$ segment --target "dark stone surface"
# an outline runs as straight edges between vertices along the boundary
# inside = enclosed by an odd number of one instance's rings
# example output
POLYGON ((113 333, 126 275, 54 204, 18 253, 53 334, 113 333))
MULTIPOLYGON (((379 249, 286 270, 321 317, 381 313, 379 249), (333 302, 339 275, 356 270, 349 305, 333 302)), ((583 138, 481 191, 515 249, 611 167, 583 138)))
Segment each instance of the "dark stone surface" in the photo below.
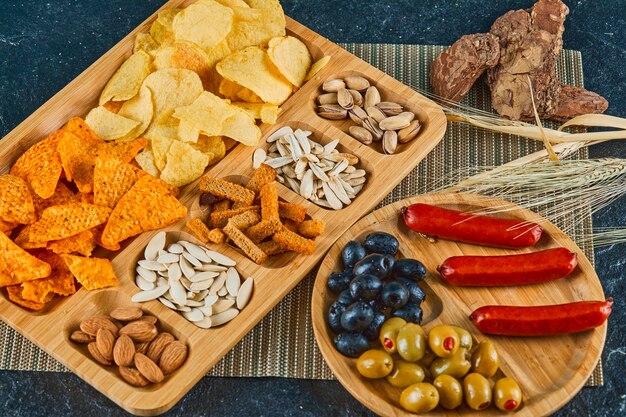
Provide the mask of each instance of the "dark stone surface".
MULTIPOLYGON (((4 0, 0 7, 0 138, 8 132, 104 53, 162 4, 163 0, 124 1, 70 0, 28 1, 4 0)), ((511 9, 530 7, 532 0, 485 1, 401 0, 387 2, 358 0, 331 1, 284 0, 284 7, 287 14, 335 42, 365 42, 431 44, 450 44, 463 34, 487 31, 494 19, 511 9)), ((273 378, 205 378, 166 415, 189 417, 199 415, 248 416, 342 416, 371 415, 336 382, 296 380, 273 378)), ((626 118, 626 12, 626 1, 601 2, 592 0, 580 0, 569 4, 571 13, 567 20, 564 47, 582 51, 586 86, 606 97, 610 103, 609 113, 626 118)), ((603 355, 605 367, 605 387, 584 389, 556 415, 558 416, 616 416, 626 414, 626 383, 623 375, 626 367, 626 315, 622 296, 626 291, 625 281, 621 276, 624 269, 624 245, 599 248, 596 252, 596 266, 606 292, 617 297, 603 355)), ((126 415, 118 407, 72 374, 2 371, 0 375, 0 416, 126 415)), ((626 200, 622 199, 593 216, 595 226, 624 226, 626 222, 626 200)), ((621 142, 594 146, 591 151, 593 157, 626 157, 626 148, 621 142)))

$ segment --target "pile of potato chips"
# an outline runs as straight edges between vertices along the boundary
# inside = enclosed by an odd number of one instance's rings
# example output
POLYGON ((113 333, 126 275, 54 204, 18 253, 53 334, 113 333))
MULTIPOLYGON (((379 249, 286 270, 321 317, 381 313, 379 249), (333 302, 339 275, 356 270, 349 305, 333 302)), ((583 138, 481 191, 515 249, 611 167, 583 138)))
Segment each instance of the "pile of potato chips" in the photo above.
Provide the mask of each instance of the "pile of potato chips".
POLYGON ((305 44, 295 37, 285 36, 285 17, 279 0, 199 0, 185 8, 160 11, 149 32, 136 35, 133 53, 110 79, 102 92, 99 105, 86 116, 87 124, 107 141, 128 141, 142 136, 149 141, 149 146, 135 158, 144 170, 176 186, 186 185, 201 176, 206 167, 220 160, 236 142, 252 146, 259 144, 262 135, 256 121, 275 123, 282 103, 303 84, 311 68, 312 58, 305 44))
POLYGON ((56 294, 66 296, 76 292, 75 279, 89 291, 118 284, 118 279, 109 260, 90 257, 97 245, 110 250, 118 250, 122 241, 141 232, 161 228, 180 220, 187 215, 187 208, 176 199, 177 188, 143 171, 131 161, 147 144, 146 139, 137 139, 126 142, 105 142, 79 118, 72 118, 63 128, 28 149, 15 163, 8 174, 0 176, 0 287, 6 287, 9 299, 30 309, 41 310, 56 294))

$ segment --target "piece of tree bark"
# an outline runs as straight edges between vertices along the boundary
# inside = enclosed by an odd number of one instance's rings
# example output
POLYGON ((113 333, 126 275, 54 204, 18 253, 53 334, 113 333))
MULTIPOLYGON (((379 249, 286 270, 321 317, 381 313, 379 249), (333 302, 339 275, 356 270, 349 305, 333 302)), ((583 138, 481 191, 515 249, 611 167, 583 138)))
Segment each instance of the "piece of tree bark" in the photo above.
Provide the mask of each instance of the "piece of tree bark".
POLYGON ((498 63, 500 52, 499 42, 497 37, 489 33, 480 34, 464 35, 438 57, 432 64, 430 74, 430 82, 434 93, 453 101, 458 101, 464 97, 474 83, 486 69, 493 67, 498 63))
POLYGON ((576 116, 584 114, 594 114, 604 113, 608 107, 608 101, 604 98, 596 93, 586 90, 583 88, 566 85, 562 85, 556 109, 548 118, 560 122, 564 122, 576 116))

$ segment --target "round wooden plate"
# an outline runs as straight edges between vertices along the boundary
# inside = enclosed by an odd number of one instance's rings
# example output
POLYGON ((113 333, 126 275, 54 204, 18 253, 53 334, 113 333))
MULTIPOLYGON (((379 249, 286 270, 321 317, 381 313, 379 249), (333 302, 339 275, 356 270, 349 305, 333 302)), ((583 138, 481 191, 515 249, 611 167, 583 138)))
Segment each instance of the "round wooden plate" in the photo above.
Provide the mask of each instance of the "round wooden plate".
MULTIPOLYGON (((422 306, 424 310, 423 324, 427 331, 435 325, 445 323, 468 328, 478 342, 486 338, 470 323, 469 314, 475 309, 486 304, 519 305, 534 305, 555 304, 585 300, 604 300, 604 294, 600 281, 588 259, 572 240, 556 227, 535 213, 503 201, 493 201, 480 196, 457 194, 433 194, 414 197, 389 205, 366 216, 350 228, 334 245, 323 260, 315 281, 312 303, 312 317, 316 340, 325 359, 339 381, 354 397, 371 410, 383 416, 415 416, 401 409, 398 403, 401 391, 383 380, 369 380, 361 377, 356 371, 355 360, 344 356, 335 350, 333 343, 334 333, 327 327, 326 314, 330 305, 337 297, 327 291, 326 282, 329 272, 342 269, 340 256, 343 246, 350 240, 362 241, 367 234, 376 231, 384 231, 395 235, 401 243, 399 256, 421 260, 429 271, 425 281, 421 285, 428 296, 422 306), (459 210, 469 210, 503 204, 509 205, 513 210, 502 216, 537 222, 544 226, 544 234, 536 246, 528 249, 511 250, 485 247, 438 239, 434 244, 406 227, 400 215, 400 208, 417 202, 426 203, 459 210), (441 280, 435 268, 447 258, 456 255, 488 255, 521 253, 542 250, 559 246, 566 247, 579 254, 578 268, 567 278, 535 285, 512 287, 473 288, 452 287, 441 280)), ((534 338, 487 336, 497 347, 500 357, 500 374, 494 377, 511 376, 518 382, 524 394, 524 405, 513 415, 526 416, 549 415, 564 405, 580 390, 598 362, 605 342, 606 324, 593 330, 577 334, 534 338)), ((452 412, 438 407, 429 414, 439 416, 469 415, 475 413, 464 405, 452 412)), ((505 414, 493 407, 479 413, 484 416, 505 414)))

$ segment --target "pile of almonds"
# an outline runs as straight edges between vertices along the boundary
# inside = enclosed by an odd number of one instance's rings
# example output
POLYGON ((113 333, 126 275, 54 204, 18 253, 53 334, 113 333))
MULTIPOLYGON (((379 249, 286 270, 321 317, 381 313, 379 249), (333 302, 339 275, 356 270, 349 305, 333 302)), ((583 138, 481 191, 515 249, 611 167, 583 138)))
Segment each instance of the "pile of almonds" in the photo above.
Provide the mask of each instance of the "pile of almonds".
POLYGON ((317 111, 318 115, 324 118, 332 120, 342 120, 349 117, 356 125, 350 126, 349 131, 354 138, 367 145, 380 141, 384 153, 389 154, 395 153, 398 145, 406 143, 414 139, 421 129, 420 123, 413 112, 405 111, 402 105, 388 101, 382 101, 379 90, 366 79, 360 76, 349 76, 342 79, 334 79, 324 82, 322 88, 325 93, 317 97, 318 104, 317 111))
POLYGON ((157 318, 149 315, 143 315, 143 311, 139 308, 133 307, 122 307, 112 311, 109 316, 104 315, 92 316, 80 322, 80 330, 76 330, 70 335, 70 339, 76 343, 87 344, 87 348, 93 359, 105 366, 117 365, 121 376, 125 381, 134 386, 143 387, 151 383, 159 383, 168 375, 178 369, 185 361, 188 355, 188 347, 184 342, 176 340, 174 336, 167 332, 159 332, 157 325, 157 318))

